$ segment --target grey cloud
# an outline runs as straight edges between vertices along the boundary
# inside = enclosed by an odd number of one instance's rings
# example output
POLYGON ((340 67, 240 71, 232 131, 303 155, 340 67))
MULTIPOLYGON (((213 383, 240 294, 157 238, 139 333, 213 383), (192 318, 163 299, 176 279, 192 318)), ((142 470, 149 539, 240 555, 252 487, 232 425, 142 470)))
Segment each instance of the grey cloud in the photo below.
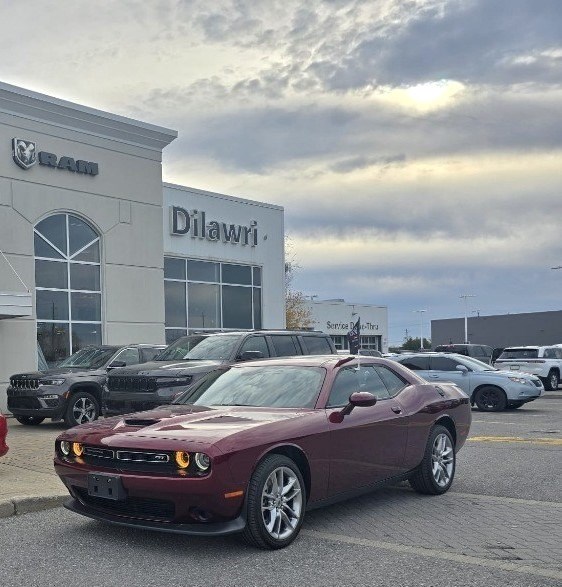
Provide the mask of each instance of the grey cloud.
POLYGON ((379 166, 386 169, 389 165, 405 162, 406 158, 405 154, 397 154, 397 155, 374 157, 370 157, 362 155, 354 157, 343 159, 329 166, 329 169, 338 173, 348 173, 360 169, 367 168, 373 166, 379 166))
POLYGON ((444 10, 419 10, 410 18, 395 25, 394 30, 369 36, 350 50, 341 61, 321 59, 308 69, 321 79, 328 88, 339 90, 362 87, 373 83, 394 85, 422 83, 430 80, 454 79, 471 83, 500 83, 509 84, 533 81, 556 83, 562 81, 562 70, 553 63, 546 60, 539 64, 513 65, 508 58, 531 54, 539 48, 560 47, 560 24, 562 20, 562 4, 556 0, 499 0, 492 2, 485 0, 452 0, 444 4, 444 10))
MULTIPOLYGON (((356 106, 324 107, 308 104, 292 109, 274 106, 253 109, 233 104, 231 109, 216 115, 204 114, 190 115, 191 106, 185 99, 186 91, 161 91, 148 98, 145 108, 161 107, 162 103, 171 111, 177 103, 177 122, 184 130, 169 151, 176 156, 197 156, 219 161, 233 169, 263 173, 286 166, 288 162, 327 159, 327 168, 341 172, 398 154, 409 161, 426 158, 493 151, 525 152, 529 150, 561 148, 562 144, 562 104, 556 95, 523 92, 516 94, 484 92, 474 94, 472 98, 436 112, 414 115, 388 107, 362 108, 356 106)), ((186 93, 193 96, 196 89, 190 88, 186 93)))

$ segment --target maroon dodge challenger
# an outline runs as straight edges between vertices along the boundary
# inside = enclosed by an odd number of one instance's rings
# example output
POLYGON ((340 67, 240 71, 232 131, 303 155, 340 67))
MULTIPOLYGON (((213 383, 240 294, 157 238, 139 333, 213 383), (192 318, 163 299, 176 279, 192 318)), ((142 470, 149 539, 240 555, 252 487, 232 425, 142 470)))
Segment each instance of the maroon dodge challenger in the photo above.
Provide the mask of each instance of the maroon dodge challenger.
POLYGON ((467 438, 471 421, 469 398, 453 383, 430 384, 395 362, 379 358, 335 355, 285 358, 247 362, 208 374, 173 403, 154 410, 93 422, 63 432, 56 441, 55 469, 73 497, 65 507, 84 516, 128 526, 197 535, 221 535, 239 532, 253 545, 268 549, 284 548, 296 538, 307 510, 368 491, 386 483, 407 479, 416 491, 427 494, 442 494, 450 488, 455 472, 456 454, 467 438))

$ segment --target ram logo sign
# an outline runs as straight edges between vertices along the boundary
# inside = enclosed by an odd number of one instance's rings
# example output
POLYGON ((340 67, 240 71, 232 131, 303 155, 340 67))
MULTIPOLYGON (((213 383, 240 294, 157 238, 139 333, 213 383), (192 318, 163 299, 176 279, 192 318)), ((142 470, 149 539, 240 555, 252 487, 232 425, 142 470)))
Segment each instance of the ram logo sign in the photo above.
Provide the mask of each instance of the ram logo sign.
POLYGON ((35 142, 14 138, 12 144, 12 153, 15 163, 24 169, 28 169, 35 164, 37 160, 36 153, 36 144, 35 142))
POLYGON ((14 162, 23 169, 28 169, 33 166, 36 162, 43 166, 65 170, 72 172, 95 176, 99 173, 99 168, 98 163, 72 158, 68 156, 63 156, 59 157, 55 154, 44 151, 37 152, 37 146, 35 142, 17 138, 13 138, 12 143, 12 151, 14 162))

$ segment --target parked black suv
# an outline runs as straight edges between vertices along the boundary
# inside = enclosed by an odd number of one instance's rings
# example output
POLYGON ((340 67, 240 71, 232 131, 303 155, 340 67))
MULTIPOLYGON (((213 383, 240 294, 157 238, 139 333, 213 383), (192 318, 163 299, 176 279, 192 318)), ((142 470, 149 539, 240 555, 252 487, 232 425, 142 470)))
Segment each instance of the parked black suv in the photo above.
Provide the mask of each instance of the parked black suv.
POLYGON ((103 404, 103 413, 107 416, 152 409, 157 406, 171 402, 174 397, 185 390, 205 374, 237 362, 262 358, 301 355, 335 354, 336 350, 333 342, 329 335, 316 331, 265 331, 254 331, 210 333, 194 334, 178 339, 159 355, 150 363, 129 368, 114 369, 108 376, 103 404))
POLYGON ((124 346, 86 346, 61 362, 54 368, 35 372, 12 375, 7 389, 8 409, 22 425, 38 425, 47 417, 57 420, 63 419, 68 426, 72 426, 93 421, 100 415, 102 390, 109 369, 150 361, 164 349, 164 345, 131 344, 124 346))

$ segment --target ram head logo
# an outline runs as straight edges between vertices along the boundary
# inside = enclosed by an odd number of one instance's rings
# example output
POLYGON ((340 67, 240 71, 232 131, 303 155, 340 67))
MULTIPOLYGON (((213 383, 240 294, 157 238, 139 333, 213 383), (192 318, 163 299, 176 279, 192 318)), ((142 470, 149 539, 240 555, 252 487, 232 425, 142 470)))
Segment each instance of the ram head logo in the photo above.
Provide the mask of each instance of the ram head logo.
POLYGON ((13 141, 13 150, 12 148, 14 162, 24 169, 28 169, 36 163, 36 144, 35 142, 14 138, 13 141))

